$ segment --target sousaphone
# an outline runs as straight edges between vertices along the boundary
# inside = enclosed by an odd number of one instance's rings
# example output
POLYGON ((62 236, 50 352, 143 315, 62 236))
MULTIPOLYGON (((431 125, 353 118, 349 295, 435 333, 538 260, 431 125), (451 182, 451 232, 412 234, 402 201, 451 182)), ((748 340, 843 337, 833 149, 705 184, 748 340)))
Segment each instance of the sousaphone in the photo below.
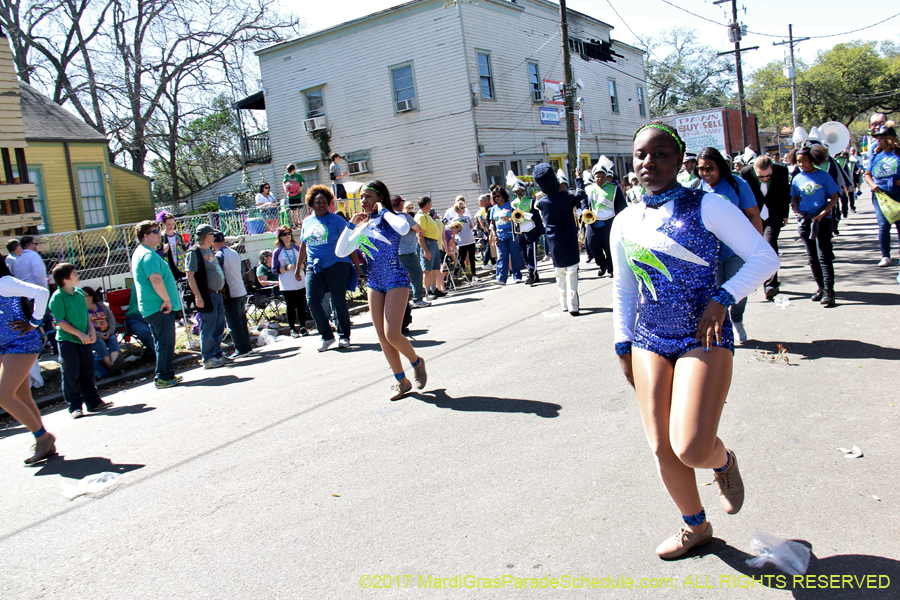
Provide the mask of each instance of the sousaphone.
POLYGON ((851 136, 849 129, 844 124, 834 121, 829 121, 819 127, 820 138, 827 148, 831 156, 836 156, 846 148, 850 142, 851 136))

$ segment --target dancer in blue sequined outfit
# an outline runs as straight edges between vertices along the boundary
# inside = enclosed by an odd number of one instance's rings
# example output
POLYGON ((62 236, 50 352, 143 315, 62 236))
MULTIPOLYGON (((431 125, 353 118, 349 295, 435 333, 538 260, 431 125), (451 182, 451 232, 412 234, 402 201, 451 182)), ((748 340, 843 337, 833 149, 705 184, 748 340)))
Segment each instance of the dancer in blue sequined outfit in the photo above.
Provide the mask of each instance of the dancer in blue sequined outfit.
POLYGON ((31 394, 29 373, 44 343, 37 328, 41 323, 48 304, 49 293, 46 288, 16 279, 9 272, 4 257, 0 255, 0 407, 21 423, 34 435, 35 443, 32 456, 25 460, 25 464, 33 464, 55 453, 55 437, 44 428, 40 414, 31 394), (33 308, 27 299, 33 299, 33 308))
POLYGON ((360 196, 363 212, 354 214, 349 222, 356 227, 342 231, 335 253, 339 256, 346 256, 358 249, 365 255, 369 274, 368 285, 368 300, 371 317, 383 351, 397 382, 392 388, 391 400, 398 400, 412 389, 412 384, 406 376, 402 366, 401 353, 407 358, 414 370, 416 384, 419 389, 424 388, 427 378, 424 359, 418 356, 409 341, 402 333, 402 322, 409 298, 409 281, 407 273, 399 258, 399 239, 409 231, 409 223, 404 217, 395 213, 391 204, 389 191, 382 182, 375 180, 365 183, 360 192, 360 196))
POLYGON ((745 493, 734 453, 717 437, 718 424, 730 385, 734 347, 732 330, 725 309, 763 284, 779 266, 777 255, 736 206, 719 195, 681 187, 676 178, 684 155, 685 146, 674 129, 658 121, 639 128, 634 141, 634 167, 646 192, 641 203, 630 206, 616 217, 611 236, 615 273, 613 299, 616 349, 626 379, 635 387, 645 432, 655 456, 662 481, 683 516, 684 524, 676 536, 663 542, 655 551, 663 559, 673 559, 712 539, 712 528, 705 516, 696 485, 694 468, 713 468, 722 506, 729 515, 740 511, 745 493), (716 284, 716 268, 722 243, 727 245, 746 262, 739 271, 719 288, 716 284))

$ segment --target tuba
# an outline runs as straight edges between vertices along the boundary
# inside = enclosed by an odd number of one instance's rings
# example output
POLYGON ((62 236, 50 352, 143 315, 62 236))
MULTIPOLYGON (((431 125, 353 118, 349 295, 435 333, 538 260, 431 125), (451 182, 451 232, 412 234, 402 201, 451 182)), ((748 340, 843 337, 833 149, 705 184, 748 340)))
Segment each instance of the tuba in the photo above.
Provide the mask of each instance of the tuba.
POLYGON ((849 130, 844 124, 834 121, 829 121, 819 127, 819 131, 822 141, 828 149, 830 155, 833 157, 842 152, 848 145, 851 139, 851 135, 849 130))

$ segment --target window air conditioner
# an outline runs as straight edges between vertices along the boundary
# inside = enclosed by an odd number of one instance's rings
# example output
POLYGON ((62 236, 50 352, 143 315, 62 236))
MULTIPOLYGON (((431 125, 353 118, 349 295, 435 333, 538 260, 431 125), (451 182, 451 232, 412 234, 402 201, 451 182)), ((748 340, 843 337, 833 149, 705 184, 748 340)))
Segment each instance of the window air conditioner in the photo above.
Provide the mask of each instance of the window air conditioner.
POLYGON ((356 174, 365 172, 369 171, 368 162, 367 160, 360 160, 362 161, 348 162, 348 172, 351 174, 356 174))
POLYGON ((543 90, 532 90, 533 96, 533 101, 536 102, 542 102, 544 101, 544 97, 543 90))
POLYGON ((321 130, 326 128, 326 121, 324 117, 315 117, 313 118, 305 119, 303 122, 304 127, 307 132, 313 132, 311 131, 321 130))
POLYGON ((415 108, 415 99, 410 99, 406 100, 396 101, 396 112, 404 112, 416 109, 415 108))

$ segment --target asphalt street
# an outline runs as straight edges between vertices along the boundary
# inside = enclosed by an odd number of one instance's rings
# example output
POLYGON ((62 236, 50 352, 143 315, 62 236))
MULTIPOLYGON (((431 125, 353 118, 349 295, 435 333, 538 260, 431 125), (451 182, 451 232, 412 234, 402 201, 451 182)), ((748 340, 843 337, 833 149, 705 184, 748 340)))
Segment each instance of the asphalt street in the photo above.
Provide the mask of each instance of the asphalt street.
MULTIPOLYGON (((35 469, 22 466, 32 439, 16 424, 0 431, 2 598, 129 599, 156 598, 695 598, 900 598, 900 397, 900 344, 898 266, 876 268, 879 253, 871 201, 861 200, 836 241, 837 307, 826 309, 808 299, 815 289, 793 224, 782 233, 782 296, 791 300, 785 308, 765 301, 761 289, 750 298, 744 322, 751 338, 735 355, 733 383, 718 433, 738 453, 748 500, 738 515, 723 514, 713 485, 700 488, 716 539, 680 560, 664 563, 653 549, 679 528, 680 515, 663 489, 642 430, 634 394, 620 373, 612 342, 611 278, 598 278, 594 264, 581 270, 581 316, 560 312, 549 262, 542 263, 542 281, 537 286, 475 284, 412 314, 414 344, 428 363, 428 388, 394 403, 388 400, 391 375, 366 315, 354 317, 353 350, 317 353, 318 338, 284 339, 228 369, 185 371, 185 385, 162 391, 148 383, 107 396, 118 408, 75 421, 63 409, 46 415, 45 424, 57 437, 59 454, 35 469), (751 537, 759 531, 798 541, 812 552, 807 578, 796 579, 772 568, 747 567, 751 537), (114 487, 68 501, 63 487, 103 470, 123 474, 114 487), (848 460, 838 448, 860 447, 864 456, 848 460)), ((697 473, 699 483, 712 482, 712 472, 697 473)))

